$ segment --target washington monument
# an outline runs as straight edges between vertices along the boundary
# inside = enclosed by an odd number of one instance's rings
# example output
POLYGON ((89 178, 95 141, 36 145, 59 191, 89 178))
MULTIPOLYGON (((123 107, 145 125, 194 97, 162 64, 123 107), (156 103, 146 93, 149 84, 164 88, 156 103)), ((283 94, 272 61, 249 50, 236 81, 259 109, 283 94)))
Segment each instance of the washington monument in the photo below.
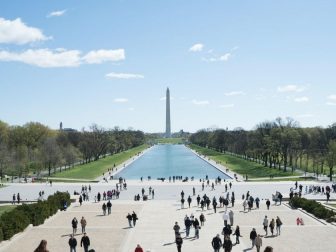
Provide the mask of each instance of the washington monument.
POLYGON ((166 138, 170 138, 171 136, 171 129, 170 112, 170 93, 169 88, 167 88, 166 93, 166 131, 165 136, 166 138))

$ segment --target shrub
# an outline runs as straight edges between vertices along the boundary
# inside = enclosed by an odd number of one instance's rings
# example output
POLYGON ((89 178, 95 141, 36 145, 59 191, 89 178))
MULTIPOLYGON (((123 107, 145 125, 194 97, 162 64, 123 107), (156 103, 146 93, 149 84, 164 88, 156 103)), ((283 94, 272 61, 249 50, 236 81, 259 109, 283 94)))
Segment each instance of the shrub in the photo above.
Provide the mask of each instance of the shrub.
POLYGON ((17 233, 22 231, 29 225, 30 221, 28 217, 26 216, 24 212, 16 209, 12 209, 14 210, 4 213, 1 217, 1 223, 3 235, 4 239, 7 240, 17 233))
POLYGON ((3 239, 3 235, 2 226, 0 226, 0 242, 3 241, 4 237, 3 239))

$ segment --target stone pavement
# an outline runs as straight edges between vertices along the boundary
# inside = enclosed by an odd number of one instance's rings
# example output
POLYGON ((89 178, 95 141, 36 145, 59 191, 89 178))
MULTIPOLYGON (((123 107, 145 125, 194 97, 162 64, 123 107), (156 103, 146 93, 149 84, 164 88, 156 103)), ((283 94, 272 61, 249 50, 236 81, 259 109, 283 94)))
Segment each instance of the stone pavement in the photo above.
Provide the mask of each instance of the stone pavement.
MULTIPOLYGON (((173 227, 176 220, 180 223, 182 233, 184 230, 184 216, 193 213, 195 217, 199 217, 201 209, 196 207, 196 200, 194 196, 191 209, 181 209, 179 200, 182 188, 186 198, 192 191, 192 187, 196 186, 196 195, 205 193, 210 197, 224 195, 224 185, 218 186, 214 192, 208 187, 203 191, 198 183, 191 184, 179 183, 172 184, 155 181, 141 183, 133 181, 129 183, 129 189, 122 192, 120 200, 113 200, 112 214, 108 216, 102 216, 101 203, 86 202, 80 207, 77 202, 65 212, 58 213, 44 224, 38 227, 30 228, 10 242, 0 244, 0 251, 12 252, 21 251, 34 251, 41 239, 46 239, 48 243, 48 248, 50 252, 68 251, 68 235, 72 232, 71 223, 72 218, 76 216, 79 221, 82 215, 88 220, 87 232, 91 240, 92 248, 99 252, 105 251, 132 252, 138 243, 147 251, 155 252, 176 251, 173 227), (156 191, 154 200, 136 202, 132 200, 135 193, 139 193, 143 186, 147 191, 150 184, 156 191), (126 217, 127 213, 134 210, 138 214, 139 220, 136 227, 129 229, 126 217)), ((335 226, 325 225, 297 210, 292 210, 285 206, 271 206, 270 210, 265 209, 265 202, 261 200, 261 209, 246 213, 242 212, 241 194, 249 190, 254 197, 269 197, 276 189, 285 193, 292 186, 293 182, 268 183, 263 182, 241 183, 236 182, 233 186, 237 200, 233 210, 235 215, 234 226, 239 225, 241 229, 241 244, 234 246, 233 251, 249 251, 251 246, 249 236, 251 230, 254 226, 259 234, 265 235, 261 224, 265 215, 271 218, 279 216, 284 224, 282 228, 281 236, 263 238, 263 248, 268 245, 273 246, 276 252, 281 251, 336 251, 335 226), (296 226, 296 217, 304 218, 305 226, 296 226)), ((182 251, 202 252, 211 251, 211 240, 217 233, 221 233, 223 226, 222 214, 224 208, 219 208, 215 215, 212 210, 204 211, 206 222, 200 231, 200 239, 184 239, 182 251)), ((32 185, 10 186, 0 190, 0 198, 4 189, 8 193, 19 189, 28 195, 39 191, 42 188, 48 189, 48 193, 54 190, 60 190, 66 188, 70 191, 76 190, 80 191, 81 185, 55 184, 51 187, 44 185, 32 185)), ((90 196, 92 201, 94 193, 111 188, 112 184, 92 184, 93 191, 90 196)), ((309 197, 325 197, 322 195, 309 195, 309 197)), ((81 234, 75 237, 80 243, 81 234)), ((193 228, 190 235, 194 234, 193 228)), ((335 199, 335 194, 331 195, 335 199)), ((77 251, 82 251, 79 247, 77 251)), ((182 237, 186 236, 183 232, 182 237)))

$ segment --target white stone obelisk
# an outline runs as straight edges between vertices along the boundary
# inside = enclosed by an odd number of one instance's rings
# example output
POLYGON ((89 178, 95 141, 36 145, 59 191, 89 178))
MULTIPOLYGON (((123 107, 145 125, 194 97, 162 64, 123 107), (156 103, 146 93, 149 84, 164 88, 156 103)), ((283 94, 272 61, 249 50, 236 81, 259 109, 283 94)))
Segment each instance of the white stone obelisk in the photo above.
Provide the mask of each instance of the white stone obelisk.
POLYGON ((171 128, 170 111, 170 93, 169 88, 167 88, 166 93, 166 131, 165 136, 166 138, 170 138, 171 136, 171 128))

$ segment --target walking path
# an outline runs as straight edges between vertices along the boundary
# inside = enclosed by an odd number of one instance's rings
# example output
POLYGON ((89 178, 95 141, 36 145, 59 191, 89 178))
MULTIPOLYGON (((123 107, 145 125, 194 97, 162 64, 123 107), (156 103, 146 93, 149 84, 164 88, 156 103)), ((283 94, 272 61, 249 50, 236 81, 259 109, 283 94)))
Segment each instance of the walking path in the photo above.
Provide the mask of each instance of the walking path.
MULTIPOLYGON (((119 200, 112 200, 112 214, 108 216, 102 216, 101 203, 86 202, 80 207, 77 202, 65 212, 60 212, 40 226, 30 228, 12 241, 0 244, 0 251, 12 252, 21 251, 34 251, 41 239, 46 239, 48 243, 48 250, 54 252, 68 250, 68 235, 72 232, 71 223, 72 218, 76 216, 79 220, 83 215, 88 221, 87 232, 93 248, 97 251, 126 252, 132 252, 138 243, 147 251, 166 252, 176 251, 173 226, 177 220, 181 227, 182 237, 185 237, 183 220, 185 215, 193 214, 198 219, 202 209, 196 207, 196 200, 194 196, 191 208, 181 209, 179 200, 181 190, 184 190, 186 199, 192 192, 192 187, 196 188, 196 195, 206 193, 212 200, 212 196, 226 195, 224 185, 219 185, 213 191, 207 186, 203 192, 199 182, 189 183, 176 182, 170 183, 155 181, 144 182, 130 181, 127 191, 122 191, 119 200), (132 200, 135 194, 141 193, 141 188, 148 190, 149 186, 155 189, 155 200, 136 202, 132 200), (134 210, 138 215, 139 219, 135 228, 129 229, 126 215, 134 210)), ((276 252, 282 251, 286 252, 297 251, 335 251, 336 243, 334 238, 335 227, 329 224, 325 225, 298 210, 292 210, 285 206, 271 206, 270 210, 266 209, 264 200, 261 201, 261 208, 248 213, 243 211, 241 195, 249 190, 253 196, 262 199, 268 198, 273 193, 278 190, 285 194, 294 183, 290 182, 267 183, 263 182, 253 182, 249 183, 233 182, 233 189, 237 200, 235 205, 232 209, 234 213, 234 226, 239 225, 241 229, 241 243, 233 248, 233 251, 248 251, 250 247, 249 234, 252 228, 256 228, 257 232, 263 235, 262 222, 265 215, 269 218, 280 217, 283 223, 281 235, 277 237, 263 237, 263 247, 269 245, 273 246, 276 252), (305 226, 296 226, 296 217, 304 218, 305 226)), ((223 208, 219 208, 215 215, 212 210, 205 211, 206 222, 200 231, 200 239, 189 238, 184 240, 182 251, 202 252, 211 250, 211 240, 217 233, 221 233, 223 226, 223 208)), ((11 185, 0 190, 0 198, 4 197, 4 192, 8 193, 14 191, 27 196, 33 195, 43 188, 48 195, 58 190, 80 191, 81 185, 71 184, 54 183, 52 187, 43 184, 11 185)), ((115 185, 108 184, 91 184, 92 190, 90 197, 91 201, 98 191, 102 192, 115 185)), ((323 199, 326 196, 310 194, 306 197, 323 199)), ((80 242, 81 235, 76 235, 78 242, 80 242)), ((317 184, 308 181, 301 184, 317 184)), ((195 231, 191 229, 192 237, 195 231)), ((232 235, 232 242, 236 241, 232 235)), ((335 199, 334 192, 331 197, 335 199)))

